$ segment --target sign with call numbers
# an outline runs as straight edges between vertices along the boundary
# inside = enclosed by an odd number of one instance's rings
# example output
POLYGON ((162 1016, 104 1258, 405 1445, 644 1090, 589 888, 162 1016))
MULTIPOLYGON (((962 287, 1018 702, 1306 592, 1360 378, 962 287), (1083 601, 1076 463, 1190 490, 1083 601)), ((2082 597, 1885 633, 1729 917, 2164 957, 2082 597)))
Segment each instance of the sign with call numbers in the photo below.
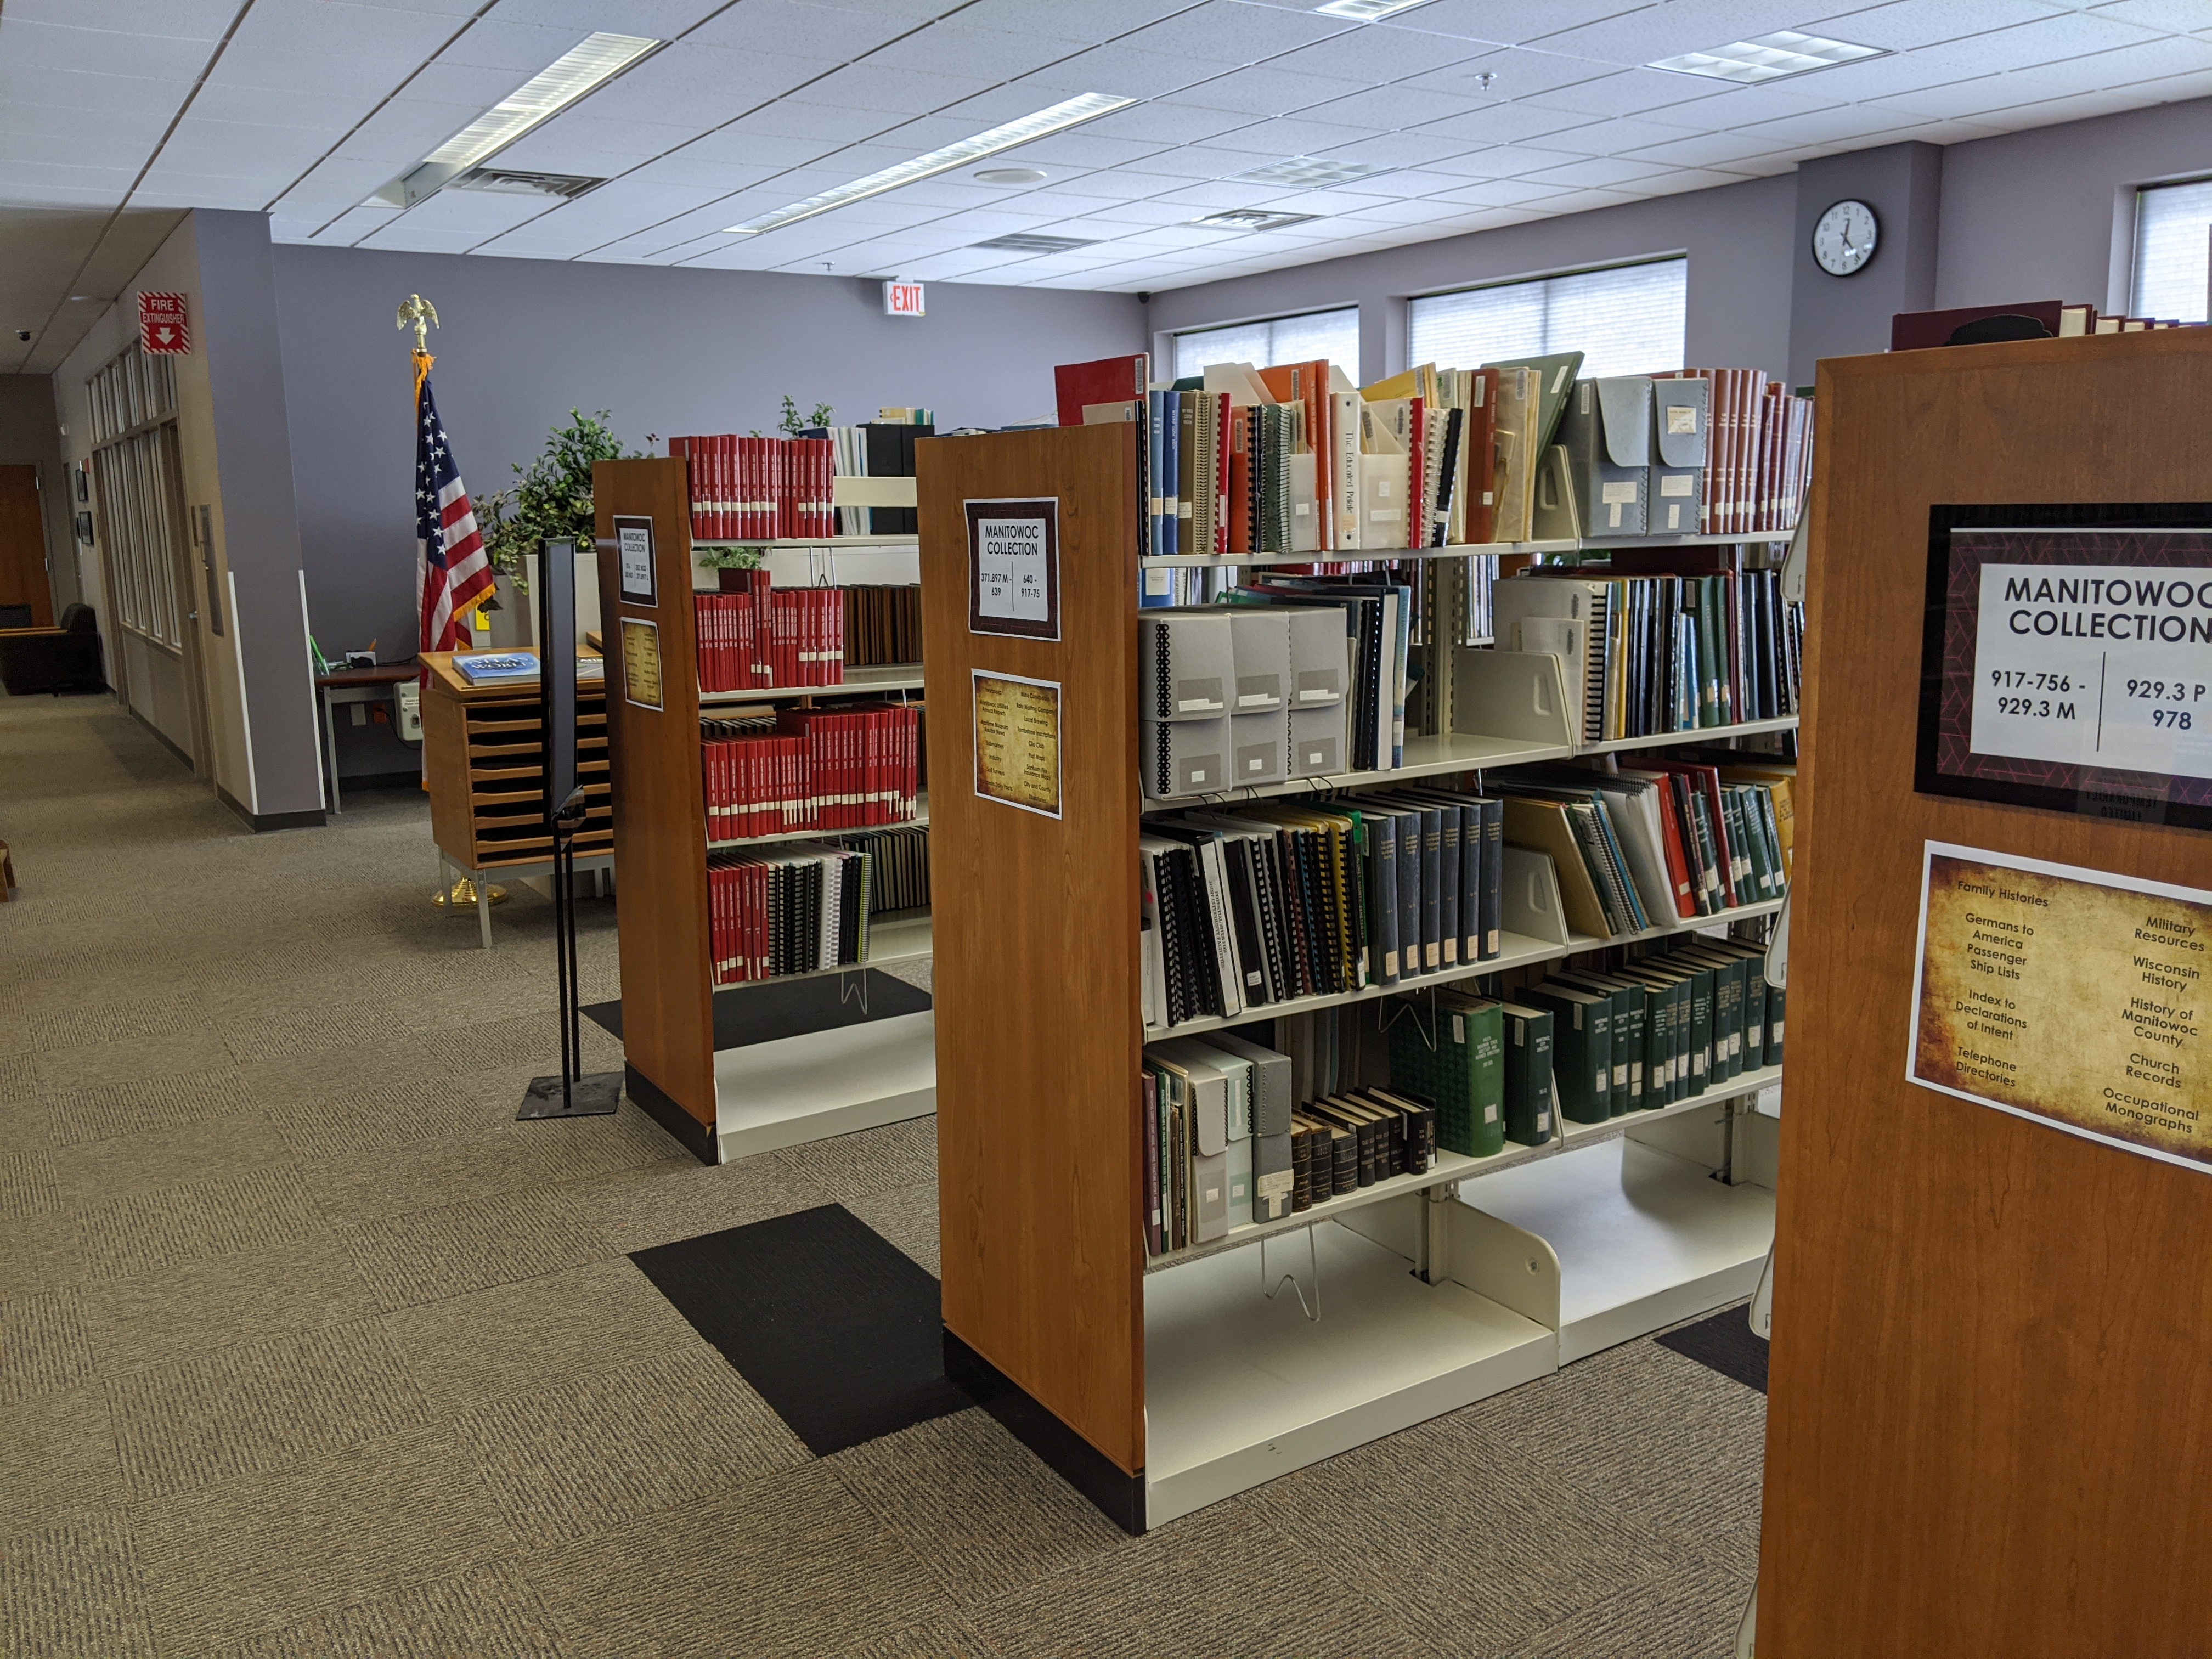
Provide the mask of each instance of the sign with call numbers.
POLYGON ((2212 505, 2157 504, 2141 507, 1941 507, 1933 508, 1915 787, 1923 792, 2124 819, 2212 829, 2212 505))

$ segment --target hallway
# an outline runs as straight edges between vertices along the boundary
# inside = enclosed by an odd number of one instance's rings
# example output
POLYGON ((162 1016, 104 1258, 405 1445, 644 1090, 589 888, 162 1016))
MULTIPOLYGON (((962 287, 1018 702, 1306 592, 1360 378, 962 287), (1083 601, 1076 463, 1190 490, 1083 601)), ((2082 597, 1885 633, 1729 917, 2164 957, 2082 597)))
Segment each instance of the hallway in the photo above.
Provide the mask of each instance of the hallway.
MULTIPOLYGON (((1293 1475, 1138 1540, 1126 1539, 978 1409, 817 1459, 627 1260, 629 1251, 835 1202, 936 1270, 933 1121, 703 1169, 633 1107, 611 1118, 516 1125, 515 1103, 555 1051, 550 905, 523 891, 498 914, 496 951, 478 951, 473 920, 434 913, 426 807, 404 791, 361 797, 330 829, 251 836, 148 734, 105 699, 0 701, 0 836, 13 845, 21 891, 0 913, 0 1652, 18 1656, 364 1655, 1121 1655, 1173 1645, 1189 1653, 1691 1657, 1725 1654, 1755 1552, 1764 1400, 1752 1390, 1646 1340, 1293 1475)), ((582 905, 584 1000, 617 994, 611 907, 582 905)), ((619 1045, 586 1023, 587 1066, 618 1066, 619 1045)))

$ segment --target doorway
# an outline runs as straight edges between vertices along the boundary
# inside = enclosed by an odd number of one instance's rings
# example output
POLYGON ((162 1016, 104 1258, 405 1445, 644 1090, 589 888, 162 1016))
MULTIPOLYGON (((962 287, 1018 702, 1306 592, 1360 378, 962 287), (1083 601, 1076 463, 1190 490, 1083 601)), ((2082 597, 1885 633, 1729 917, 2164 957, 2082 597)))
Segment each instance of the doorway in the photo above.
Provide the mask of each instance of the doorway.
POLYGON ((31 465, 0 465, 0 628, 13 626, 52 627, 55 623, 47 568, 47 553, 37 467, 31 465))

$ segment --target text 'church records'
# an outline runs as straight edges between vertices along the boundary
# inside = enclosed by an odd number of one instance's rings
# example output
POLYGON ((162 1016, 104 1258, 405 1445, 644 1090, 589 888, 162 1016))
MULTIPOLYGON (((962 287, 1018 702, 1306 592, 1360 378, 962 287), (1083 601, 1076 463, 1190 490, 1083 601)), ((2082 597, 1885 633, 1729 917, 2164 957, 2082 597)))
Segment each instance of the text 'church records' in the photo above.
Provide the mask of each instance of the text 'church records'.
POLYGON ((2212 892, 1934 842, 1926 843, 1908 1080, 2130 1152, 2212 1173, 2212 1068, 2206 1065, 2204 987, 2212 954, 2212 892))
POLYGON ((2212 830, 2212 505, 2164 502, 2141 506, 1940 506, 1932 509, 1915 788, 1920 792, 2118 819, 2212 830))
POLYGON ((969 549, 969 632, 1058 641, 1060 638, 1057 498, 971 500, 963 502, 969 549))
POLYGON ((996 674, 972 670, 975 791, 977 796, 1054 818, 1061 817, 1060 686, 1054 683, 996 674))

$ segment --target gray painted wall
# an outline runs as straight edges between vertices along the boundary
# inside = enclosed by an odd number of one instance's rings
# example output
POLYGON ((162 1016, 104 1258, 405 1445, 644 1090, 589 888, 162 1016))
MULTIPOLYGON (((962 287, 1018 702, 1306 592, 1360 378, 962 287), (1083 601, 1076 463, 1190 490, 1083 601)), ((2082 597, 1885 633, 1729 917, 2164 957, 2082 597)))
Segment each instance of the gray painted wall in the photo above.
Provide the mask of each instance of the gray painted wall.
MULTIPOLYGON (((1052 365, 1144 349, 1142 308, 1132 295, 948 284, 928 287, 928 316, 916 320, 883 316, 878 283, 856 279, 277 246, 274 250, 294 477, 314 632, 328 654, 378 639, 380 656, 405 655, 415 640, 411 421, 405 338, 394 328, 397 305, 417 291, 437 306, 443 327, 431 337, 438 407, 472 495, 506 487, 572 407, 611 410, 616 429, 635 447, 672 434, 774 429, 784 392, 806 408, 828 400, 843 422, 872 418, 880 406, 922 404, 935 410, 940 429, 1052 416, 1052 365)), ((413 768, 416 754, 380 726, 340 728, 341 775, 386 773, 413 768)))
POLYGON ((0 465, 34 465, 39 470, 51 598, 57 619, 65 605, 81 598, 72 543, 74 510, 61 451, 52 379, 47 374, 0 376, 0 465))
POLYGON ((1790 382, 1794 386, 1811 386, 1819 358, 1887 349, 1894 313, 1931 307, 1936 284, 1944 151, 1934 144, 1907 143, 1810 161, 1797 168, 1790 319, 1790 382), (1829 207, 1844 199, 1861 199, 1875 211, 1879 229, 1875 256, 1857 271, 1839 278, 1820 269, 1810 243, 1818 221, 1829 207))
POLYGON ((1423 293, 1653 254, 1686 252, 1690 262, 1686 330, 1689 362, 1759 367, 1778 376, 1787 368, 1790 324, 1790 246, 1796 193, 1792 178, 1784 175, 1412 245, 1152 295, 1146 319, 1158 350, 1170 331, 1357 302, 1362 312, 1361 380, 1370 381, 1404 367, 1406 299, 1423 293))
POLYGON ((1936 305, 1944 307, 2045 299, 2083 300, 2115 313, 2129 309, 2136 187, 2212 172, 2212 99, 2202 99, 1956 144, 1946 149, 1936 305))
POLYGON ((1355 303, 1362 306, 1362 380, 1372 380, 1404 366, 1404 300, 1409 295, 1683 249, 1691 256, 1686 349, 1690 362, 1743 364, 1808 384, 1816 356, 1885 350, 1893 310, 2064 297, 2125 310, 2136 187, 2212 170, 2212 98, 2094 118, 1944 147, 1905 144, 1805 162, 1796 173, 1153 294, 1146 318, 1156 352, 1176 330, 1355 303), (1836 198, 1863 194, 1882 216, 1886 248, 1857 276, 1838 280, 1818 272, 1805 249, 1814 217, 1836 198))
POLYGON ((293 489, 294 474, 272 250, 266 216, 242 211, 196 210, 193 215, 200 275, 200 302, 228 568, 236 592, 236 628, 252 732, 257 815, 263 817, 320 811, 324 799, 314 701, 301 600, 301 538, 293 489))

